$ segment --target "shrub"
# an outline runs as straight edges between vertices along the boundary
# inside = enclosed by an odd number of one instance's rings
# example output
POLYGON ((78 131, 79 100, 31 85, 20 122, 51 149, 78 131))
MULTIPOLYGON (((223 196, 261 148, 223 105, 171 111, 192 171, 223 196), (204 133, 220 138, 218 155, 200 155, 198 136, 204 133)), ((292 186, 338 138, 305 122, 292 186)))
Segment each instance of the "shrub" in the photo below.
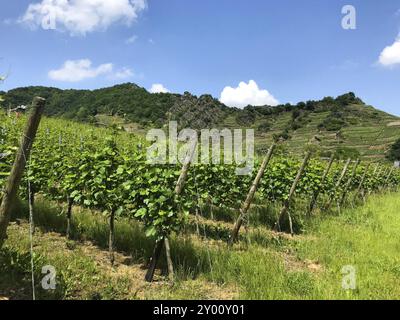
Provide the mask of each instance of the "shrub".
POLYGON ((386 157, 390 160, 393 161, 399 161, 400 159, 400 139, 398 139, 390 148, 389 152, 388 152, 386 157))
POLYGON ((239 114, 236 118, 236 120, 239 125, 246 126, 251 125, 255 122, 256 118, 256 116, 254 112, 247 110, 244 111, 239 113, 239 114))
POLYGON ((336 149, 336 155, 338 159, 346 159, 350 158, 352 159, 356 159, 360 157, 360 153, 357 149, 348 147, 341 146, 336 149))
POLYGON ((270 130, 272 126, 270 122, 266 121, 264 122, 262 122, 258 127, 258 131, 263 132, 264 132, 264 133, 269 131, 270 130))

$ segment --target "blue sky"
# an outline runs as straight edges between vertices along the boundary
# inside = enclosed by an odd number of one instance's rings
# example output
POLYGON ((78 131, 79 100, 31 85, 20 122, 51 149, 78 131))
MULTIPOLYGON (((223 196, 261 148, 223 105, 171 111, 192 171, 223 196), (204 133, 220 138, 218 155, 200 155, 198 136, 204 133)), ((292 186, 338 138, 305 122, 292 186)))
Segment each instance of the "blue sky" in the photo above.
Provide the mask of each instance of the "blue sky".
POLYGON ((400 0, 395 0, 328 0, 244 0, 94 0, 19 0, 3 2, 0 13, 0 73, 10 73, 7 79, 0 87, 2 91, 21 86, 42 85, 64 88, 98 88, 125 82, 133 82, 148 89, 152 88, 158 91, 166 89, 178 93, 189 91, 197 95, 209 93, 218 98, 224 93, 224 99, 234 105, 241 98, 243 103, 265 101, 285 103, 338 95, 352 90, 368 103, 391 113, 400 115, 400 39, 400 0), (356 10, 356 30, 342 29, 342 6, 352 4, 356 10), (51 8, 56 24, 56 30, 42 29, 44 8, 51 8), (95 8, 87 3, 97 2, 95 8))

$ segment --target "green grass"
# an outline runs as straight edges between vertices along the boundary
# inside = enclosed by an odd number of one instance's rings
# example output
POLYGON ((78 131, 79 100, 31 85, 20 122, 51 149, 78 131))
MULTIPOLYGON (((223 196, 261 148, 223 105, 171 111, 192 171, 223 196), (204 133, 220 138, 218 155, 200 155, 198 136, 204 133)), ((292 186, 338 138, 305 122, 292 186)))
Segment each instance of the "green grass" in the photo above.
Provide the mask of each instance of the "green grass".
POLYGON ((299 258, 317 260, 327 269, 319 283, 319 290, 324 298, 387 299, 400 299, 400 257, 399 253, 400 245, 400 218, 398 214, 398 209, 400 205, 400 198, 398 193, 387 195, 376 196, 369 200, 367 204, 360 209, 347 210, 340 217, 330 217, 314 223, 314 228, 309 232, 318 239, 303 242, 296 248, 299 258), (349 295, 340 288, 341 275, 340 271, 344 265, 352 265, 357 269, 358 288, 349 295))
MULTIPOLYGON (((146 263, 154 245, 154 239, 146 238, 139 224, 122 219, 116 223, 116 265, 111 267, 106 249, 108 230, 105 218, 85 210, 75 212, 72 236, 74 240, 68 240, 64 237, 65 221, 59 206, 38 200, 36 207, 35 217, 37 226, 34 238, 36 295, 38 299, 204 299, 225 297, 229 299, 235 296, 235 290, 228 288, 228 294, 218 286, 208 281, 203 275, 199 274, 200 270, 207 270, 208 256, 205 250, 197 250, 194 243, 189 239, 171 238, 172 252, 177 273, 177 281, 172 287, 163 274, 166 268, 163 255, 155 277, 156 282, 152 285, 145 282, 146 263), (45 265, 53 265, 57 271, 57 291, 42 290, 40 282, 43 277, 40 268, 45 265)), ((9 228, 5 246, 0 252, 0 267, 7 272, 0 273, 0 297, 5 296, 14 299, 31 299, 31 288, 29 227, 24 217, 26 212, 23 204, 18 213, 9 228)))
MULTIPOLYGON (((102 217, 86 211, 75 211, 74 216, 73 241, 67 241, 60 236, 65 227, 65 220, 60 207, 39 201, 36 211, 36 219, 39 230, 36 236, 35 251, 38 266, 44 261, 54 265, 61 271, 60 290, 51 294, 44 292, 39 298, 76 299, 173 299, 235 298, 250 299, 400 299, 400 240, 399 193, 371 196, 365 206, 344 210, 340 215, 331 213, 318 216, 306 223, 305 233, 291 238, 271 234, 268 242, 264 231, 260 233, 261 240, 257 238, 254 230, 249 243, 246 238, 229 250, 224 242, 208 238, 199 238, 189 234, 172 237, 171 242, 173 259, 177 272, 177 283, 172 287, 164 282, 160 269, 157 276, 157 282, 145 287, 136 287, 138 283, 143 283, 144 267, 154 245, 154 240, 146 238, 139 224, 122 219, 117 222, 116 246, 120 259, 120 269, 114 270, 106 265, 107 221, 102 217), (342 288, 342 268, 349 265, 356 269, 356 290, 346 290, 342 288), (88 251, 87 240, 98 246, 88 251), (122 257, 130 257, 131 262, 125 263, 122 257)), ((0 266, 8 271, 7 276, 0 275, 0 293, 25 287, 25 296, 29 296, 30 274, 29 245, 27 228, 12 224, 5 249, 1 251, 0 266)), ((165 263, 159 266, 165 270, 165 263)), ((20 211, 25 212, 26 208, 22 207, 20 211)))
POLYGON ((250 299, 400 299, 400 257, 399 253, 400 245, 400 218, 398 214, 400 203, 399 194, 395 193, 388 195, 380 195, 372 197, 364 207, 345 211, 339 216, 325 217, 315 220, 306 235, 294 242, 286 243, 276 251, 255 246, 244 252, 234 252, 226 256, 218 255, 214 261, 214 276, 221 281, 234 281, 239 283, 241 290, 241 298, 250 299), (356 290, 343 290, 342 285, 342 267, 352 265, 356 271, 356 290), (317 266, 320 271, 316 272, 309 271, 307 265, 317 266), (287 256, 282 261, 277 256, 287 256), (290 260, 285 268, 285 259, 290 260))
MULTIPOLYGON (((36 299, 42 300, 53 299, 121 299, 126 295, 128 282, 126 277, 112 277, 81 249, 75 246, 75 250, 69 250, 69 243, 53 235, 35 236, 34 249, 34 271, 36 299), (41 285, 43 277, 42 266, 50 265, 54 267, 57 273, 56 280, 56 290, 44 290, 41 285)), ((10 297, 14 299, 32 299, 31 266, 29 248, 28 225, 23 228, 12 225, 9 232, 9 237, 4 248, 0 252, 0 264, 5 270, 0 276, 0 296, 10 297)))

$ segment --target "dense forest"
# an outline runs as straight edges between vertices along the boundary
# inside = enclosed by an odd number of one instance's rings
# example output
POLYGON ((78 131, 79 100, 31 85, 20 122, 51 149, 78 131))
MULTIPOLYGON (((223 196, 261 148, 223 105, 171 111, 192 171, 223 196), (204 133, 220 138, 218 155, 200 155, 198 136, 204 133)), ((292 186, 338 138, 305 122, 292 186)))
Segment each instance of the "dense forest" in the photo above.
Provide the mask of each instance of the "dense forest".
POLYGON ((18 88, 10 91, 4 94, 5 98, 4 106, 16 106, 29 104, 33 96, 41 96, 47 99, 46 115, 51 116, 64 117, 64 118, 87 122, 94 122, 94 116, 98 114, 103 114, 118 115, 128 120, 145 124, 149 122, 154 123, 165 120, 166 113, 172 106, 175 100, 175 96, 171 94, 150 94, 144 89, 132 84, 122 84, 110 88, 106 88, 92 91, 86 90, 61 90, 56 88, 42 87, 34 87, 18 88))

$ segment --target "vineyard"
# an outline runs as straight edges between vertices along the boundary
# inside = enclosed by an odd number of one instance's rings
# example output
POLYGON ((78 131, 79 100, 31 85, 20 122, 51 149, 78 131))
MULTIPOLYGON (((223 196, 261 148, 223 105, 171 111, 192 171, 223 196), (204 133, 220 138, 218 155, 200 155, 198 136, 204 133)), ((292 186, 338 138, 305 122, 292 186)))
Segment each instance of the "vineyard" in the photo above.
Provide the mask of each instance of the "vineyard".
MULTIPOLYGON (((320 213, 334 214, 346 207, 353 207, 365 201, 371 194, 396 189, 400 183, 400 174, 387 165, 379 163, 363 163, 356 159, 321 158, 315 145, 306 149, 304 159, 287 153, 281 143, 271 146, 268 155, 259 155, 252 173, 246 176, 235 175, 236 165, 212 165, 194 164, 182 169, 182 165, 151 165, 146 162, 146 141, 127 133, 108 128, 99 128, 63 120, 44 118, 39 128, 19 193, 20 199, 25 199, 33 210, 37 195, 51 201, 65 204, 65 235, 70 238, 71 227, 74 222, 74 208, 87 208, 95 214, 107 216, 109 223, 109 247, 111 264, 114 260, 115 220, 124 219, 137 221, 142 226, 146 236, 154 240, 154 252, 146 279, 151 281, 163 244, 167 247, 168 270, 171 277, 173 272, 168 239, 173 235, 190 232, 204 238, 210 237, 228 242, 232 245, 236 241, 250 240, 253 230, 273 230, 286 233, 301 234, 309 221, 320 213), (215 227, 215 222, 221 222, 224 227, 215 227), (238 230, 244 225, 244 236, 238 230), (181 172, 185 172, 183 184, 181 172)), ((0 113, 0 188, 4 186, 10 171, 26 121, 25 117, 17 118, 0 113)), ((261 241, 253 234, 253 242, 261 241)))

